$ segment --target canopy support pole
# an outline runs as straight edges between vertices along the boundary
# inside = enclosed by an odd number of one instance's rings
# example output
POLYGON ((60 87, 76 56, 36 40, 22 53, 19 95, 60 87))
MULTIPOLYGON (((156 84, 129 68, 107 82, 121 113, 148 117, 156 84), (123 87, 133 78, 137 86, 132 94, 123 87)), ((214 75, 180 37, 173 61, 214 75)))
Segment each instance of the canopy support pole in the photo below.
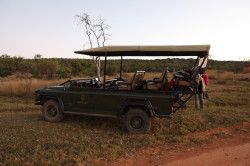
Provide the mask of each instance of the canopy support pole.
POLYGON ((199 58, 198 56, 195 62, 193 67, 195 68, 199 60, 199 58))
POLYGON ((123 56, 121 56, 120 65, 120 78, 122 78, 122 73, 123 61, 123 56))
POLYGON ((103 84, 103 88, 105 88, 106 76, 106 68, 107 56, 107 52, 105 52, 105 56, 104 67, 104 71, 103 84))

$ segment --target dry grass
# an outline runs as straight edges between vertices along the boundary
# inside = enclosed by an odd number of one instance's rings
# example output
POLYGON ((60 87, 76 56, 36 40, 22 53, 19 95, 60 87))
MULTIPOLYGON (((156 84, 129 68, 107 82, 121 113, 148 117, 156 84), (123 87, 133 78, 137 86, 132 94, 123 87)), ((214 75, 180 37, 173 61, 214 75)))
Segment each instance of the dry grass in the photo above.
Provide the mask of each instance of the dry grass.
POLYGON ((0 85, 0 96, 21 97, 32 97, 36 89, 42 88, 53 85, 57 85, 61 83, 66 80, 50 80, 32 79, 27 78, 25 79, 19 79, 5 80, 1 80, 0 85))
MULTIPOLYGON (((57 85, 65 81, 65 79, 49 80, 38 79, 28 78, 25 76, 21 77, 20 74, 18 77, 14 76, 15 77, 10 77, 6 79, 0 79, 0 96, 21 97, 33 97, 34 91, 37 89, 47 87, 53 85, 57 85)), ((209 78, 212 80, 217 80, 217 82, 221 84, 225 84, 228 81, 237 81, 235 80, 242 81, 250 81, 250 74, 246 73, 248 70, 248 68, 246 68, 245 73, 238 73, 220 71, 212 70, 208 70, 209 78)), ((160 77, 162 73, 146 73, 145 78, 146 79, 152 79, 156 77, 160 77)), ((124 72, 123 77, 129 80, 130 80, 134 73, 125 73, 124 72)), ((172 73, 169 73, 167 78, 171 79, 172 77, 172 73)), ((109 79, 114 78, 109 76, 106 78, 109 79)))
POLYGON ((250 74, 248 73, 237 73, 225 71, 212 70, 208 70, 207 72, 209 76, 209 79, 214 80, 223 81, 227 81, 229 80, 233 81, 237 80, 242 81, 242 80, 246 81, 248 80, 249 82, 250 78, 250 74))
MULTIPOLYGON (((37 89, 55 85, 58 85, 63 82, 67 80, 63 79, 59 79, 51 80, 38 79, 21 77, 19 75, 18 79, 15 75, 15 77, 10 77, 6 79, 1 79, 0 82, 0 96, 19 97, 33 97, 34 91, 37 89)), ((145 78, 146 79, 152 79, 155 77, 160 77, 161 73, 146 73, 145 78)), ((126 73, 122 76, 125 78, 130 79, 134 73, 126 73)), ((108 75, 106 79, 110 79, 114 77, 109 76, 108 75)))
POLYGON ((242 73, 246 74, 250 74, 250 67, 245 67, 242 72, 242 73))
POLYGON ((29 98, 13 97, 8 97, 0 96, 0 113, 3 112, 20 112, 35 111, 39 110, 40 107, 34 105, 34 101, 29 98))
MULTIPOLYGON (((227 80, 236 81, 250 81, 250 68, 244 68, 244 72, 240 73, 229 72, 227 71, 212 70, 208 70, 207 72, 209 76, 209 79, 213 80, 222 81, 229 81, 227 80)), ((149 80, 155 78, 160 77, 162 73, 156 72, 146 72, 144 79, 149 80)), ((123 77, 127 78, 131 78, 132 77, 134 73, 125 73, 124 72, 123 77)), ((168 78, 171 79, 173 75, 173 73, 168 73, 168 78)))
MULTIPOLYGON (((0 131, 1 135, 0 140, 0 165, 104 165, 120 156, 124 156, 140 148, 159 146, 169 143, 196 143, 198 141, 187 137, 192 133, 202 131, 216 127, 228 126, 250 120, 250 82, 236 80, 242 78, 242 74, 235 75, 231 73, 223 77, 223 73, 215 71, 209 71, 210 77, 214 73, 214 78, 212 79, 208 88, 210 99, 205 102, 205 109, 201 111, 194 110, 193 99, 189 103, 188 109, 178 111, 171 119, 165 119, 153 118, 152 131, 147 134, 130 134, 124 133, 120 119, 112 119, 78 116, 67 117, 60 123, 49 123, 44 121, 39 111, 40 107, 33 104, 33 100, 19 97, 0 97, 0 131), (217 74, 225 81, 225 84, 219 83, 217 74)), ((45 80, 37 80, 31 79, 33 81, 21 83, 22 80, 6 80, 1 83, 5 86, 21 88, 23 84, 30 85, 32 90, 40 87, 57 84, 63 80, 55 80, 51 81, 45 80)), ((156 76, 151 73, 145 77, 151 79, 156 76)), ((20 92, 15 94, 22 94, 20 92)))

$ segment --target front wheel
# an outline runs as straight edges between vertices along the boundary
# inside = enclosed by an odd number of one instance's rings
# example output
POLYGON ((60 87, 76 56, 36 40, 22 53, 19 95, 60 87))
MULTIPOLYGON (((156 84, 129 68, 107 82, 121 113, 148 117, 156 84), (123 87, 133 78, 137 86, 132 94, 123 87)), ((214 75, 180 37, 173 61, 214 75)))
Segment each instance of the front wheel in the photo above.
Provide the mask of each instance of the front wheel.
POLYGON ((57 101, 53 100, 48 100, 43 106, 42 114, 45 120, 49 122, 58 122, 62 120, 63 118, 63 113, 57 101))
POLYGON ((151 120, 149 116, 144 110, 138 109, 130 109, 125 115, 124 119, 124 123, 127 131, 131 133, 144 133, 149 132, 149 131, 151 127, 151 120))

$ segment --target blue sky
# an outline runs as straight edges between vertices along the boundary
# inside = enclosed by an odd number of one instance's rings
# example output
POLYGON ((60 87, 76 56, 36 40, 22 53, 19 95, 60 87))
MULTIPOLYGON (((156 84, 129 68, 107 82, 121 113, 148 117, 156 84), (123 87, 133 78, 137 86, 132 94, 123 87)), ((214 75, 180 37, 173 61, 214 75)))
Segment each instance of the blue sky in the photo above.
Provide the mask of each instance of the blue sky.
POLYGON ((87 39, 84 35, 83 29, 76 19, 75 15, 85 12, 89 13, 93 18, 103 17, 111 27, 109 33, 112 35, 106 45, 168 45, 191 44, 211 44, 212 59, 225 60, 241 60, 250 58, 250 0, 139 0, 72 0, 0 0, 0 54, 6 54, 25 57, 26 58, 33 58, 35 54, 41 54, 45 57, 59 57, 70 58, 81 57, 81 55, 74 54, 73 51, 88 47, 87 39))

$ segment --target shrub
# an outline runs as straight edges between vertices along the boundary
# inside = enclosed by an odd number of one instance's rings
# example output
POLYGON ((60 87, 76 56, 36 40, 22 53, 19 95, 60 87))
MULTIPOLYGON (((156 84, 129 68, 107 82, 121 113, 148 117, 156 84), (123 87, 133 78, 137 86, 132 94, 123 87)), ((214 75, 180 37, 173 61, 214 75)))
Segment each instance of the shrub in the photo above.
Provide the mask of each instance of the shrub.
POLYGON ((69 67, 61 66, 60 66, 56 73, 58 73, 56 74, 60 77, 58 78, 70 78, 71 76, 71 69, 69 67))
POLYGON ((115 64, 111 64, 107 66, 106 73, 108 75, 115 75, 117 72, 117 68, 115 64))

